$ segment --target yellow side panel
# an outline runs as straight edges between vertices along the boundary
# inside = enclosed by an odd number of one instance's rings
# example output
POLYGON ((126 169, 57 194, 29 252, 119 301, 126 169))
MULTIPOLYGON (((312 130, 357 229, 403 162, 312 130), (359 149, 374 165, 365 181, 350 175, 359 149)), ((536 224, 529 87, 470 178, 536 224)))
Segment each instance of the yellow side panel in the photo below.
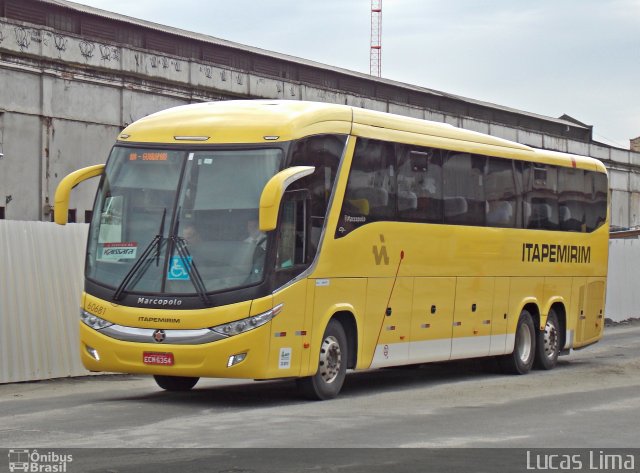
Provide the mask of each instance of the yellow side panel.
POLYGON ((506 353, 507 329, 508 324, 509 302, 510 287, 511 279, 506 277, 495 277, 493 306, 491 320, 491 332, 490 355, 501 355, 506 353))
POLYGON ((370 278, 368 282, 366 310, 366 325, 364 343, 364 357, 374 358, 376 367, 407 364, 409 355, 409 343, 411 332, 411 320, 413 285, 413 277, 401 277, 396 279, 394 284, 394 278, 370 278))
POLYGON ((451 359, 478 356, 487 356, 490 350, 492 309, 493 310, 494 278, 486 277, 472 278, 462 277, 457 279, 454 317, 453 326, 453 334, 451 359))
POLYGON ((367 282, 367 278, 337 278, 333 279, 308 279, 308 293, 313 295, 313 303, 308 305, 312 314, 309 320, 310 325, 308 334, 312 334, 309 348, 305 349, 306 357, 301 376, 313 375, 317 371, 319 351, 326 326, 334 315, 339 312, 348 312, 353 314, 357 324, 358 356, 358 363, 362 361, 363 340, 366 335, 371 332, 371 327, 365 327, 367 322, 365 315, 365 303, 367 282))
POLYGON ((307 290, 306 280, 302 280, 273 295, 274 305, 283 304, 282 312, 274 318, 271 325, 270 342, 270 348, 266 373, 270 377, 284 377, 299 376, 304 342, 311 329, 309 321, 305 318, 307 290))
POLYGON ((555 303, 563 303, 565 310, 569 310, 571 303, 573 278, 567 277, 547 277, 545 280, 543 307, 541 307, 542 315, 539 328, 542 329, 546 321, 550 307, 555 303))
POLYGON ((456 278, 452 277, 441 278, 417 277, 414 282, 413 301, 411 324, 411 344, 409 354, 410 361, 415 363, 450 359, 451 351, 451 339, 453 327, 454 305, 456 278))
POLYGON ((588 278, 584 292, 584 303, 578 320, 574 347, 578 348, 595 342, 601 338, 604 325, 604 312, 605 282, 604 278, 588 278))
POLYGON ((358 368, 369 368, 373 359, 376 347, 379 343, 379 339, 387 323, 387 317, 385 313, 393 285, 393 278, 370 278, 367 280, 366 301, 366 306, 364 316, 364 332, 362 340, 362 355, 359 360, 358 368))
MULTIPOLYGON (((511 279, 511 284, 509 296, 509 309, 507 327, 507 335, 514 335, 521 311, 527 303, 532 303, 537 304, 539 308, 544 297, 544 278, 540 277, 526 277, 522 278, 516 277, 511 279)), ((511 352, 513 348, 513 338, 508 339, 507 348, 507 353, 511 352)))
POLYGON ((587 281, 587 277, 575 277, 572 282, 572 293, 569 313, 567 315, 567 330, 571 333, 567 338, 567 343, 565 348, 571 348, 575 346, 576 340, 578 338, 583 339, 584 337, 582 333, 584 327, 583 321, 585 317, 585 310, 587 281))

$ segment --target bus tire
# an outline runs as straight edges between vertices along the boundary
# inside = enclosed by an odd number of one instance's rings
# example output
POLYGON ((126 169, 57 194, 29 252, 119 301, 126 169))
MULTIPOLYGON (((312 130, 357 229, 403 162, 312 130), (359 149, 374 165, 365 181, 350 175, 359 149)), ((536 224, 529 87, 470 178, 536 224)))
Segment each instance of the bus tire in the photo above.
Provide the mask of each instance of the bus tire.
POLYGON ((507 373, 514 374, 527 374, 531 369, 535 360, 536 332, 531 315, 526 309, 523 309, 520 315, 516 329, 514 348, 513 352, 509 355, 505 355, 499 359, 502 370, 507 373))
POLYGON ((341 323, 334 319, 329 322, 323 336, 318 363, 318 369, 315 375, 298 379, 297 383, 300 393, 306 398, 314 400, 328 400, 336 397, 340 391, 345 380, 348 356, 347 349, 348 348, 346 335, 341 323))
POLYGON ((559 331, 560 327, 557 315, 553 308, 549 312, 544 330, 539 330, 538 333, 536 347, 536 353, 534 365, 536 369, 550 370, 556 366, 560 349, 560 335, 559 331))
POLYGON ((165 390, 173 392, 183 392, 191 390, 195 386, 199 379, 198 377, 186 377, 174 376, 154 375, 154 378, 158 386, 165 390))

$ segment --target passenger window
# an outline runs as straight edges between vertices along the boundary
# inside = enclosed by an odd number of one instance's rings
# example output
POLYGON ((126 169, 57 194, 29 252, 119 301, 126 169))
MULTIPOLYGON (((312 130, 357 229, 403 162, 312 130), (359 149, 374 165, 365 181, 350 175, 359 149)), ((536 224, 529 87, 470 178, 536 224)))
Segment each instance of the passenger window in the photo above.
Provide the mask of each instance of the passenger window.
POLYGON ((404 146, 397 146, 397 185, 398 215, 400 220, 431 223, 442 223, 443 219, 442 166, 440 151, 432 148, 423 148, 404 146))
POLYGON ((606 220, 608 200, 608 186, 607 177, 604 173, 588 172, 586 181, 587 199, 587 204, 585 208, 586 231, 591 232, 601 226, 606 220))
POLYGON ((514 164, 513 160, 488 157, 485 178, 486 214, 486 225, 492 227, 512 228, 516 226, 517 206, 517 196, 516 183, 513 170, 514 164))
POLYGON ((608 199, 608 183, 606 174, 565 167, 411 145, 390 143, 360 138, 357 142, 339 222, 336 232, 336 239, 367 223, 378 221, 399 221, 507 228, 522 228, 561 231, 591 232, 606 222, 608 199))
POLYGON ((470 225, 481 226, 485 225, 485 201, 484 178, 486 157, 456 152, 448 152, 443 161, 444 223, 449 224, 470 225))
POLYGON ((315 254, 321 235, 333 187, 346 141, 346 137, 337 135, 320 135, 299 140, 295 144, 287 167, 304 165, 316 167, 314 173, 295 182, 289 189, 305 189, 309 191, 311 200, 310 215, 309 243, 312 254, 315 254))
POLYGON ((556 167, 537 163, 525 163, 523 170, 523 191, 525 214, 525 228, 534 229, 557 230, 559 226, 557 185, 558 187, 558 170, 556 167))
POLYGON ((586 232, 586 218, 585 211, 589 204, 590 193, 587 188, 589 183, 585 178, 585 170, 570 168, 558 168, 558 207, 559 229, 565 231, 586 232))
POLYGON ((355 150, 339 223, 336 233, 336 237, 340 237, 367 223, 386 220, 396 220, 397 216, 397 182, 395 164, 395 152, 393 144, 369 139, 358 139, 355 150))

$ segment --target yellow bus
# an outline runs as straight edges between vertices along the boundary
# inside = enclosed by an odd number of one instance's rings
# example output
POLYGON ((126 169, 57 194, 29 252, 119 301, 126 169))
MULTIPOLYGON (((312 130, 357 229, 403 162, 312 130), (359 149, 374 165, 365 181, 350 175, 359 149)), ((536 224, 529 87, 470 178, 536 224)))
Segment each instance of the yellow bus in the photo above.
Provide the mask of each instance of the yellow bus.
POLYGON ((153 374, 159 387, 174 391, 190 390, 201 377, 264 379, 295 378, 303 394, 311 399, 329 399, 338 395, 348 371, 476 357, 496 357, 506 372, 525 374, 533 367, 553 369, 559 355, 597 342, 602 334, 608 251, 608 175, 602 163, 592 158, 542 150, 444 124, 346 106, 299 101, 225 101, 181 106, 136 121, 121 132, 106 164, 81 169, 62 179, 55 196, 55 222, 66 224, 71 189, 86 178, 101 176, 89 232, 80 325, 80 352, 85 368, 95 371, 153 374))

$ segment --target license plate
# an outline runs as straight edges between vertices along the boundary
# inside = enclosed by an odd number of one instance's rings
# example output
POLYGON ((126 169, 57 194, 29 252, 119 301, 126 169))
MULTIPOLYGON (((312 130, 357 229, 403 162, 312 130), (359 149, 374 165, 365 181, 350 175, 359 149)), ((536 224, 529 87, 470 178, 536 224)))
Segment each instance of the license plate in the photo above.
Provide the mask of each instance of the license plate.
POLYGON ((174 357, 173 353, 147 352, 143 352, 143 363, 147 365, 157 365, 170 366, 174 365, 174 357))

